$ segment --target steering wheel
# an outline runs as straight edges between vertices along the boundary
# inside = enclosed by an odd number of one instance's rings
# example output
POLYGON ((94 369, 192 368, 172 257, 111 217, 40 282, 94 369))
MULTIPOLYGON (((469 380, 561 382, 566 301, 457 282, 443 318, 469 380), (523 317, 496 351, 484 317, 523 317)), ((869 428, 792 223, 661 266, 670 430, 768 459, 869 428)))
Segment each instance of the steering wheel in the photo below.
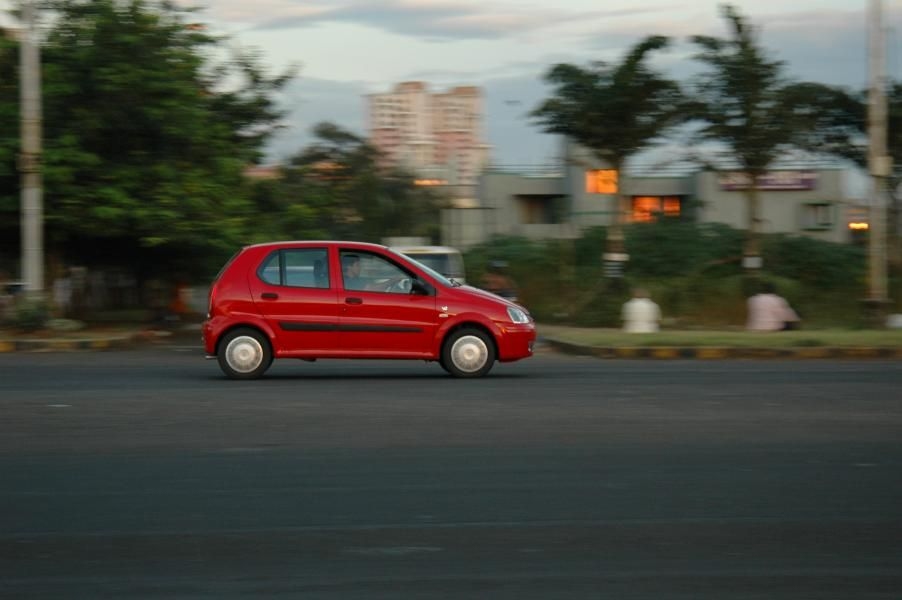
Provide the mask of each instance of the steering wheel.
POLYGON ((390 281, 386 287, 386 292, 409 294, 412 288, 412 281, 410 277, 402 277, 390 281))

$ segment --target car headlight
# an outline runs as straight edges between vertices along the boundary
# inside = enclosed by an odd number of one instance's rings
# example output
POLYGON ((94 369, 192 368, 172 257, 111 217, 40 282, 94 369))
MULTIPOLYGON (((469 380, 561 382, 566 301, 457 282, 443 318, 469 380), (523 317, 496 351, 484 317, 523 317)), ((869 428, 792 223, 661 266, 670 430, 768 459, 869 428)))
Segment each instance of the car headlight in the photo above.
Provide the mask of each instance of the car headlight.
POLYGON ((507 307, 507 312, 512 322, 518 324, 525 324, 530 322, 529 315, 525 311, 518 308, 512 307, 507 307))

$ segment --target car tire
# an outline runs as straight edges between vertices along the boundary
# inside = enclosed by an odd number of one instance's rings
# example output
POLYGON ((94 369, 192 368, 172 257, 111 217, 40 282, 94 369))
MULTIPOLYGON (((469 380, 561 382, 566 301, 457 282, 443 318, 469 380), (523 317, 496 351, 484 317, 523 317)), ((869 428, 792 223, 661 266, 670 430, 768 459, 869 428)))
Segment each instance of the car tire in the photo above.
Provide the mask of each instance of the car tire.
POLYGON ((496 358, 496 352, 494 342, 490 335, 482 330, 474 328, 463 328, 453 332, 446 338, 442 348, 441 365, 453 376, 463 378, 472 378, 481 377, 487 374, 493 366, 496 358))
POLYGON ((261 377, 269 367, 273 361, 272 351, 269 341, 259 330, 248 328, 240 328, 229 332, 221 340, 217 354, 217 359, 221 369, 230 379, 255 379, 261 377))

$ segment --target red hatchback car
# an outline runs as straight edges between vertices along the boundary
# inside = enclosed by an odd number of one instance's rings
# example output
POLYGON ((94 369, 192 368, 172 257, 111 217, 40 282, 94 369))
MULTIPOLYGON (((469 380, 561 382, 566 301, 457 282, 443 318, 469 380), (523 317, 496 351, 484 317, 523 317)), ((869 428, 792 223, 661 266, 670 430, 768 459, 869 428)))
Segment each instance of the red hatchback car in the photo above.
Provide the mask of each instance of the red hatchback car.
POLYGON ((439 362, 446 371, 458 377, 480 377, 489 372, 495 361, 515 361, 532 355, 536 333, 534 321, 523 307, 485 291, 459 284, 406 256, 379 245, 356 242, 318 241, 264 243, 243 248, 227 263, 211 286, 208 315, 202 330, 207 357, 216 358, 225 375, 235 379, 260 378, 275 358, 315 359, 326 358, 415 359, 439 362))

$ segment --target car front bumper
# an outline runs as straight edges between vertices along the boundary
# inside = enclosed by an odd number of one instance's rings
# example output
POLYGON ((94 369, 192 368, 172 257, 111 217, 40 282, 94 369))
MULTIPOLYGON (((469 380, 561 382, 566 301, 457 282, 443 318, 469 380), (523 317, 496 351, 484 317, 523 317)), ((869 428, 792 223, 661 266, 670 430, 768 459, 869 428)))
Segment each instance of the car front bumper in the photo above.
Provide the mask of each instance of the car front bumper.
POLYGON ((502 362, 515 361, 532 356, 535 342, 537 336, 534 322, 527 324, 509 324, 499 325, 501 332, 498 340, 499 350, 498 360, 502 362))

